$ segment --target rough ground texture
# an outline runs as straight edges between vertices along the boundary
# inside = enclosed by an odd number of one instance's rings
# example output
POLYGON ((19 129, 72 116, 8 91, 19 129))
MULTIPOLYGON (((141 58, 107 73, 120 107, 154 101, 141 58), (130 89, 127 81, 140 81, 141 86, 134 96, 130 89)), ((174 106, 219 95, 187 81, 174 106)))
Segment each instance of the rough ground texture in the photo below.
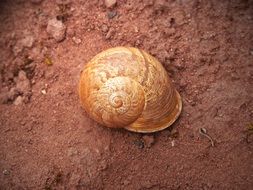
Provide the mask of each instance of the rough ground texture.
POLYGON ((253 188, 253 136, 251 131, 253 119, 253 0, 248 0, 144 0, 118 0, 116 5, 107 8, 103 1, 88 1, 84 0, 68 1, 33 0, 29 1, 21 0, 12 1, 2 0, 0 4, 0 163, 0 189, 85 189, 125 190, 196 189, 249 190, 253 188), (112 130, 99 125, 89 119, 80 105, 77 92, 77 85, 81 70, 85 63, 102 50, 115 46, 133 46, 142 48, 158 58, 168 71, 183 99, 183 111, 178 121, 170 128, 154 134, 145 135, 133 133, 123 130, 112 130), (58 21, 51 31, 47 31, 48 21, 56 18, 58 21), (214 141, 214 147, 207 135, 214 141))

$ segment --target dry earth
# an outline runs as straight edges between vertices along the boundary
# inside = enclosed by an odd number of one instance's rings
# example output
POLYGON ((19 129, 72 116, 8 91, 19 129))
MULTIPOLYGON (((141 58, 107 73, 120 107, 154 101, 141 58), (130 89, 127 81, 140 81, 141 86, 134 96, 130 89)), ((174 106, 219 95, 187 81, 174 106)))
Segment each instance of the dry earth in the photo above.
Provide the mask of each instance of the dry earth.
POLYGON ((55 189, 156 190, 170 189, 237 190, 253 190, 253 137, 252 133, 253 119, 253 0, 117 0, 117 4, 107 8, 102 0, 87 1, 83 0, 70 1, 66 0, 1 0, 0 5, 0 153, 0 189, 55 189), (125 130, 112 130, 101 126, 90 120, 80 105, 77 92, 77 87, 81 69, 92 57, 101 51, 114 46, 132 46, 141 48, 149 52, 160 60, 168 72, 183 99, 183 111, 178 121, 170 128, 154 134, 147 135, 132 133, 125 130), (214 140, 214 147, 211 142, 201 131, 206 133, 214 140))

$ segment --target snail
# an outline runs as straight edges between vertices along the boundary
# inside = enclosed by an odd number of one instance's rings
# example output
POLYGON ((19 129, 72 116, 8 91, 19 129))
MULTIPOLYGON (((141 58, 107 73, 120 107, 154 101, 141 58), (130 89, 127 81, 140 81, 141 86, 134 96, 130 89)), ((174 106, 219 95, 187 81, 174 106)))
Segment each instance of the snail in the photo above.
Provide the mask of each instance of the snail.
POLYGON ((113 128, 124 128, 130 131, 145 133, 149 133, 162 130, 173 124, 180 114, 182 107, 181 97, 173 85, 166 71, 158 60, 146 52, 132 47, 114 47, 106 50, 98 54, 86 64, 81 74, 79 85, 79 94, 81 105, 92 119, 105 126, 113 128))

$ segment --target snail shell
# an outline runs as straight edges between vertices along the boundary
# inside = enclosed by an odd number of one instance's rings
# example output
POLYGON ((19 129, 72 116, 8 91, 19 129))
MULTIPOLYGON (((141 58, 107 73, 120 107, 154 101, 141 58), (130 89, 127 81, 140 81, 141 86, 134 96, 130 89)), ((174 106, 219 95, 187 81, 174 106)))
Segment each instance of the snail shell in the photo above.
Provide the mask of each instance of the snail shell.
POLYGON ((166 128, 172 124, 179 116, 182 108, 182 102, 179 94, 175 89, 170 80, 167 73, 160 62, 154 57, 142 50, 130 47, 115 47, 102 52, 97 55, 85 66, 80 78, 79 91, 80 100, 82 105, 91 118, 99 123, 108 127, 123 128, 132 131, 145 133, 158 131, 166 128))

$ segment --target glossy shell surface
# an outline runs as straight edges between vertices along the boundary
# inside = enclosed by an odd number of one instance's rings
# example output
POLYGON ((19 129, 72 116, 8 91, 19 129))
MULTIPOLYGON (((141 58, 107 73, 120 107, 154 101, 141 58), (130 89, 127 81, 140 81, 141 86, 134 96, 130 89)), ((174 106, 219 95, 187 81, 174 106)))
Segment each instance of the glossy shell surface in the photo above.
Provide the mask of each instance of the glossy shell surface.
POLYGON ((169 127, 179 116, 182 108, 182 104, 180 96, 173 86, 167 73, 160 62, 154 57, 142 50, 136 48, 126 47, 116 47, 104 51, 95 56, 91 61, 86 64, 82 72, 79 84, 79 94, 81 103, 86 111, 94 120, 103 125, 109 127, 118 127, 125 128, 130 131, 146 133, 158 131, 169 127))

